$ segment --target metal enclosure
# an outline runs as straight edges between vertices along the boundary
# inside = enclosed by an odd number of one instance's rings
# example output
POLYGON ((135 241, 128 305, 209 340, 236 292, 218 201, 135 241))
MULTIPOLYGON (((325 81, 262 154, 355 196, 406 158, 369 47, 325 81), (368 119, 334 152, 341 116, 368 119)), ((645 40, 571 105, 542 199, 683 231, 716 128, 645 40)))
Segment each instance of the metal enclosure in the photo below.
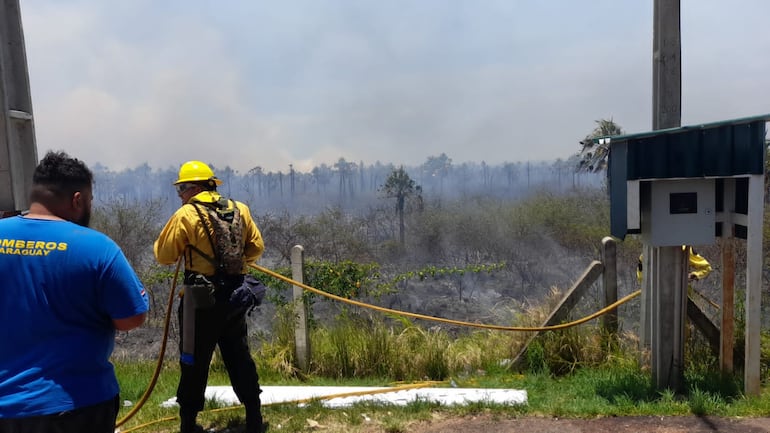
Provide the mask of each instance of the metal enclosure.
MULTIPOLYGON (((609 175, 610 199, 610 229, 613 236, 623 240, 627 234, 641 234, 655 245, 677 245, 676 239, 663 240, 658 237, 652 238, 652 231, 664 230, 673 235, 677 233, 673 227, 683 227, 685 221, 702 222, 707 218, 713 222, 709 242, 682 242, 678 244, 708 245, 725 229, 735 233, 736 237, 745 239, 746 227, 739 219, 733 227, 723 228, 715 215, 705 215, 705 212, 717 213, 726 208, 739 214, 746 214, 749 182, 747 178, 754 175, 764 175, 766 122, 770 121, 770 114, 759 116, 700 125, 667 129, 638 134, 610 137, 609 175), (688 188, 696 188, 700 206, 699 213, 686 216, 673 214, 663 220, 661 214, 651 214, 653 208, 670 206, 671 197, 665 194, 666 188, 672 188, 671 193, 686 193, 688 188), (729 203, 718 191, 726 179, 736 179, 736 194, 729 203), (704 200, 713 201, 713 206, 707 206, 704 200), (659 219, 644 221, 645 216, 659 219), (669 181, 681 186, 667 186, 669 181), (704 186, 695 186, 702 181, 704 186)), ((673 197, 685 200, 687 196, 673 197)), ((693 235, 678 233, 684 237, 693 235)))
POLYGON ((715 243, 715 179, 682 179, 649 181, 649 198, 644 197, 640 205, 642 207, 641 228, 643 242, 651 246, 709 245, 715 243))

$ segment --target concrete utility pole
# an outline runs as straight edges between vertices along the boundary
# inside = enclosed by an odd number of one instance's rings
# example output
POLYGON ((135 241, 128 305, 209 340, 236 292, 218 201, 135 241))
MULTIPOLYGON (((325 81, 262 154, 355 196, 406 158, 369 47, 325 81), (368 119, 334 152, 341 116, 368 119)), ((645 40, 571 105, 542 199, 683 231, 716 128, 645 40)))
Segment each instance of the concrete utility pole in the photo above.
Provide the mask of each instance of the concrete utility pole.
POLYGON ((681 41, 680 18, 680 0, 654 0, 653 66, 653 130, 672 128, 681 126, 681 41))
POLYGON ((0 218, 9 213, 28 209, 28 196, 37 159, 28 70, 21 19, 19 0, 0 0, 0 218))
MULTIPOLYGON (((651 345, 651 367, 654 385, 659 389, 669 388, 679 392, 683 385, 684 351, 684 333, 687 299, 687 253, 678 246, 654 247, 645 246, 645 288, 649 291, 643 300, 644 312, 642 319, 643 335, 648 331, 651 345)), ((680 0, 654 0, 653 69, 653 130, 681 127, 681 61, 680 0)))

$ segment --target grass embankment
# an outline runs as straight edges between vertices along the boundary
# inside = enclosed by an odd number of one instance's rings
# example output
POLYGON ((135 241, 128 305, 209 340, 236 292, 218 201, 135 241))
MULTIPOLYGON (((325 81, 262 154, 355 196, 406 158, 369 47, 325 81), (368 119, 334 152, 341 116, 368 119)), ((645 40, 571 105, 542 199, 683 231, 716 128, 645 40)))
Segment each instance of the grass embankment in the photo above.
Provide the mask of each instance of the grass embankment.
MULTIPOLYGON (((528 404, 519 406, 476 403, 466 406, 448 408, 425 402, 415 402, 405 407, 385 406, 362 404, 343 409, 326 409, 318 402, 299 407, 294 404, 271 405, 264 408, 265 417, 276 427, 280 425, 283 431, 312 431, 311 423, 315 422, 334 431, 355 431, 377 424, 386 432, 407 432, 409 424, 437 417, 463 416, 480 413, 491 413, 499 417, 548 416, 585 418, 604 416, 666 415, 765 416, 770 410, 770 395, 764 393, 760 398, 743 398, 730 381, 716 381, 708 377, 689 377, 688 391, 681 395, 653 391, 647 374, 626 367, 583 369, 567 377, 557 378, 542 374, 521 375, 500 371, 463 377, 454 379, 459 387, 479 387, 525 389, 528 393, 528 404)), ((123 431, 172 432, 178 430, 177 409, 159 407, 161 403, 174 395, 178 371, 170 365, 165 367, 153 394, 143 408, 122 427, 123 431)), ((118 372, 121 382, 123 399, 136 402, 144 391, 154 367, 147 363, 119 365, 118 372)), ((231 408, 219 408, 210 401, 199 419, 204 426, 219 431, 243 424, 243 409, 239 407, 231 408)), ((337 386, 380 386, 393 385, 385 380, 331 380, 323 378, 315 378, 307 381, 263 381, 263 385, 337 386)), ((209 384, 229 385, 226 375, 221 371, 214 371, 209 384)), ((123 417, 131 408, 123 408, 119 417, 123 417)))
MULTIPOLYGON (((401 407, 360 404, 346 409, 327 409, 320 403, 270 405, 263 410, 274 431, 314 431, 320 425, 328 431, 406 433, 414 422, 486 412, 500 417, 545 416, 589 418, 605 416, 668 415, 763 416, 770 412, 770 395, 766 391, 758 398, 743 398, 740 372, 728 377, 719 375, 716 361, 693 330, 686 346, 685 387, 682 393, 660 392, 652 388, 650 373, 639 364, 638 343, 630 333, 610 339, 592 322, 563 330, 543 333, 528 347, 524 373, 515 373, 508 367, 529 334, 481 330, 452 333, 439 327, 424 328, 404 319, 384 321, 345 313, 339 316, 329 326, 313 328, 310 338, 312 342, 311 371, 305 375, 294 368, 292 327, 289 314, 276 314, 273 337, 261 341, 254 354, 263 386, 291 385, 306 386, 384 386, 429 380, 442 381, 446 387, 451 378, 459 387, 524 389, 528 394, 528 404, 516 406, 480 403, 449 408, 422 401, 401 407)), ((178 431, 177 408, 161 408, 160 403, 174 397, 180 370, 173 354, 167 354, 158 382, 147 403, 121 427, 121 431, 160 432, 166 433, 178 431)), ((151 379, 155 366, 152 362, 118 361, 116 365, 123 400, 138 402, 151 379)), ((218 408, 214 402, 207 402, 206 410, 198 417, 202 425, 218 432, 230 432, 229 428, 243 425, 243 408, 218 408)), ((555 289, 542 305, 518 313, 515 323, 520 326, 537 326, 561 296, 555 289)), ((208 385, 230 385, 222 362, 215 356, 208 385)), ((133 408, 124 406, 119 416, 121 420, 133 408)))

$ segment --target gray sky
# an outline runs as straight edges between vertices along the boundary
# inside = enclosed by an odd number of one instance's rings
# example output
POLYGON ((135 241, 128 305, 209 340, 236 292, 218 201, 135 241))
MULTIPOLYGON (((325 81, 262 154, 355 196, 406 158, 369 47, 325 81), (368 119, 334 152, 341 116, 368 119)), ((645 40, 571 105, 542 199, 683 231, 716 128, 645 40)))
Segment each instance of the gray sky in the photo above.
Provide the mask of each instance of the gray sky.
MULTIPOLYGON (((566 159, 579 150, 578 141, 593 129, 595 119, 612 118, 629 133, 651 130, 653 0, 292 0, 274 1, 252 0, 22 0, 22 14, 31 82, 38 152, 62 149, 90 164, 99 162, 116 171, 146 162, 154 168, 166 168, 194 158, 243 172, 258 165, 269 171, 288 171, 289 163, 302 172, 322 163, 331 165, 341 157, 353 162, 417 165, 443 152, 456 163, 566 159)), ((681 0, 683 126, 770 113, 770 0, 681 0)))

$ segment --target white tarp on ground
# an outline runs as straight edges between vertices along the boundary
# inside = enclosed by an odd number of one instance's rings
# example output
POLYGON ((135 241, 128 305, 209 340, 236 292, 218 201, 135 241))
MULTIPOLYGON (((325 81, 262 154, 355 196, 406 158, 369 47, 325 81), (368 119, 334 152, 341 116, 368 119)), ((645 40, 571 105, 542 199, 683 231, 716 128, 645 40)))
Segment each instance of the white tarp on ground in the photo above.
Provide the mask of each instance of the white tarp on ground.
MULTIPOLYGON (((372 392, 368 394, 334 398, 322 400, 322 404, 327 407, 345 407, 360 402, 373 402, 403 406, 418 400, 432 402, 447 406, 483 402, 502 404, 526 404, 527 400, 526 390, 477 388, 420 388, 383 392, 388 387, 345 387, 323 386, 310 387, 296 386, 262 386, 261 404, 279 403, 351 393, 372 392)), ((239 403, 231 386, 208 386, 205 395, 207 400, 213 400, 225 405, 235 405, 239 403)), ((176 405, 175 396, 161 404, 165 407, 171 407, 176 405)))

